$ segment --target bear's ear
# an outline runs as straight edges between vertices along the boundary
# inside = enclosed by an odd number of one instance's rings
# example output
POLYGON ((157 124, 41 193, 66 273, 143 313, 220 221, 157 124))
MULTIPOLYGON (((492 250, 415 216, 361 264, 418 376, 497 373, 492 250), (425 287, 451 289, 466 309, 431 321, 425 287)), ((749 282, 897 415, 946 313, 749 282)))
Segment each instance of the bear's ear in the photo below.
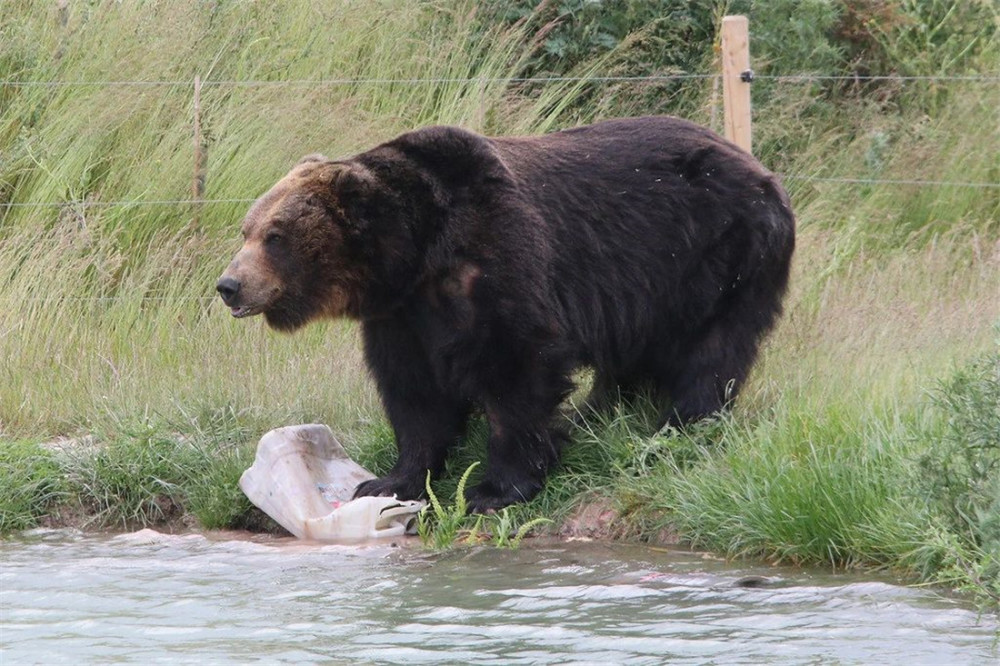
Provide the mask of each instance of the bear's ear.
POLYGON ((377 197, 377 185, 375 177, 368 169, 360 165, 352 164, 342 164, 340 169, 335 175, 330 188, 333 196, 338 202, 345 215, 345 223, 357 232, 362 232, 367 228, 377 197))
POLYGON ((342 194, 351 195, 364 192, 374 186, 375 177, 366 167, 354 163, 329 160, 320 154, 304 156, 297 164, 293 171, 301 178, 310 182, 319 189, 330 189, 336 194, 342 194))
POLYGON ((330 186, 335 195, 343 201, 360 197, 364 197, 374 192, 376 183, 374 175, 366 168, 360 165, 347 163, 332 163, 332 170, 330 186))
POLYGON ((312 183, 311 193, 330 210, 339 213, 347 224, 360 230, 365 224, 370 203, 376 190, 376 181, 374 175, 362 165, 346 162, 325 161, 317 164, 307 176, 312 183))

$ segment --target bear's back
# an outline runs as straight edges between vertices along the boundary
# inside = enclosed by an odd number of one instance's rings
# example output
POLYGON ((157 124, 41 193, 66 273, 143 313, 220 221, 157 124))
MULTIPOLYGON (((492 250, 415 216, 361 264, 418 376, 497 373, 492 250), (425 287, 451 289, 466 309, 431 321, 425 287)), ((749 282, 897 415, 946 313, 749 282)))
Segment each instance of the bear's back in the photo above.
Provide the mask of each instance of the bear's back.
POLYGON ((551 270, 552 281, 566 325, 584 350, 584 362, 611 365, 628 364, 633 351, 645 348, 650 338, 676 326, 694 325, 711 311, 712 293, 740 272, 741 252, 758 254, 761 247, 791 243, 795 227, 787 199, 776 178, 754 158, 706 128, 671 116, 612 120, 535 137, 492 138, 491 142, 516 183, 517 191, 536 213, 535 223, 543 224, 555 245, 551 270), (730 266, 705 272, 704 267, 716 262, 730 266))

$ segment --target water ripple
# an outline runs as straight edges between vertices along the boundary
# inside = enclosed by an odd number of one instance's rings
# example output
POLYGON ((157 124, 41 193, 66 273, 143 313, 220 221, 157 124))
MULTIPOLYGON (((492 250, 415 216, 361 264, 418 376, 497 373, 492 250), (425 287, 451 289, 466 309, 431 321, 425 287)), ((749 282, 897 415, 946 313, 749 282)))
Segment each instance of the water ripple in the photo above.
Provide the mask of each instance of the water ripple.
POLYGON ((526 547, 514 552, 483 549, 433 555, 411 548, 323 546, 294 541, 217 540, 195 535, 175 537, 148 531, 114 537, 45 530, 0 542, 0 664, 119 663, 399 663, 554 664, 771 663, 997 663, 992 641, 997 628, 957 602, 925 590, 900 587, 886 579, 767 568, 729 567, 688 553, 583 543, 526 547), (739 587, 745 576, 753 576, 763 587, 739 587))

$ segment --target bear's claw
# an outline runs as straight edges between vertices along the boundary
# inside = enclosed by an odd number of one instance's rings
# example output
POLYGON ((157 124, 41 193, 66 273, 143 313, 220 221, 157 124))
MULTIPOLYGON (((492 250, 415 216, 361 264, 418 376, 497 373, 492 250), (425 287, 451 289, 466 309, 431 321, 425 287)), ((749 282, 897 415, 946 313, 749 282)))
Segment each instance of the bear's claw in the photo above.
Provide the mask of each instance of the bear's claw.
POLYGON ((354 498, 369 496, 394 496, 400 500, 414 500, 421 499, 423 495, 423 487, 420 483, 401 477, 389 475, 362 482, 357 487, 354 494, 354 498))

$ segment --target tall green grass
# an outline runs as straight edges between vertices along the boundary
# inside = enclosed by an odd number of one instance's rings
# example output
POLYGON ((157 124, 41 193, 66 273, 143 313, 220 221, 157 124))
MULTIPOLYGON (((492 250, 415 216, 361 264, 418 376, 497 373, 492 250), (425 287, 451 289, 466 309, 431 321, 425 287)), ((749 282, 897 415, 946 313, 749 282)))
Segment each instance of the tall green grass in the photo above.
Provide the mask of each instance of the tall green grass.
POLYGON ((620 478, 614 483, 622 505, 640 513, 656 527, 668 526, 694 545, 739 557, 765 558, 774 562, 824 564, 835 568, 882 567, 961 585, 995 608, 1000 599, 1000 530, 1000 490, 995 472, 1000 464, 1000 374, 1000 347, 956 370, 921 397, 862 403, 831 395, 823 406, 804 408, 793 398, 780 400, 768 414, 726 416, 683 433, 647 440, 644 473, 620 478))
POLYGON ((696 544, 740 557, 764 557, 789 563, 825 563, 835 566, 899 563, 921 540, 926 513, 911 505, 905 492, 913 450, 899 415, 872 408, 831 407, 818 414, 805 411, 777 415, 751 423, 723 420, 721 437, 727 443, 723 450, 699 449, 699 458, 682 464, 668 458, 659 481, 667 486, 659 501, 671 509, 678 530, 696 544))
POLYGON ((34 527, 48 515, 50 511, 64 499, 67 491, 57 461, 53 455, 35 443, 12 441, 0 443, 0 534, 34 527))
MULTIPOLYGON (((289 337, 273 334, 259 321, 235 322, 213 296, 212 286, 234 250, 245 202, 189 204, 193 166, 193 76, 205 79, 201 105, 209 200, 253 199, 307 152, 348 155, 418 125, 449 122, 496 134, 540 132, 616 113, 642 113, 650 91, 591 81, 511 82, 540 64, 552 37, 575 32, 549 23, 552 6, 528 21, 484 25, 475 2, 211 3, 71 3, 65 11, 43 0, 8 0, 0 17, 0 205, 0 244, 0 477, 0 525, 5 531, 39 522, 69 495, 106 525, 142 524, 187 511, 207 526, 246 525, 257 519, 234 484, 261 431, 291 422, 329 422, 357 459, 379 473, 391 465, 395 447, 360 358, 357 332, 351 324, 326 322, 289 337), (95 433, 100 452, 51 454, 33 441, 95 433)), ((819 82, 755 82, 755 140, 761 159, 784 174, 799 220, 798 245, 785 315, 770 338, 732 416, 684 434, 653 434, 642 407, 628 406, 575 432, 561 465, 537 500, 511 514, 522 522, 539 513, 561 519, 590 498, 616 503, 626 524, 616 533, 648 537, 664 527, 721 552, 815 564, 892 566, 972 584, 996 573, 989 554, 994 505, 980 498, 994 488, 984 483, 965 493, 983 513, 981 538, 968 540, 970 523, 957 522, 938 486, 918 486, 920 468, 933 480, 948 477, 942 460, 931 455, 960 404, 928 403, 929 390, 958 395, 959 384, 939 383, 974 356, 991 349, 1000 312, 1000 188, 813 181, 812 177, 1000 183, 1000 133, 995 132, 1000 84, 946 81, 842 89, 819 82)), ((921 74, 1000 72, 995 25, 968 21, 964 4, 939 1, 894 5, 892 22, 867 25, 865 46, 888 71, 921 74)), ((759 28, 759 72, 848 67, 857 54, 833 42, 840 5, 809 5, 823 21, 812 25, 783 17, 794 2, 749 9, 759 28)), ((651 36, 667 34, 660 25, 641 29, 609 50, 572 61, 568 74, 646 74, 651 36)), ((478 420, 434 491, 450 498, 462 471, 484 454, 485 426, 478 420)), ((677 110, 708 124, 720 116, 711 80, 694 79, 677 98, 677 110)), ((712 69, 712 43, 690 61, 712 69)))

